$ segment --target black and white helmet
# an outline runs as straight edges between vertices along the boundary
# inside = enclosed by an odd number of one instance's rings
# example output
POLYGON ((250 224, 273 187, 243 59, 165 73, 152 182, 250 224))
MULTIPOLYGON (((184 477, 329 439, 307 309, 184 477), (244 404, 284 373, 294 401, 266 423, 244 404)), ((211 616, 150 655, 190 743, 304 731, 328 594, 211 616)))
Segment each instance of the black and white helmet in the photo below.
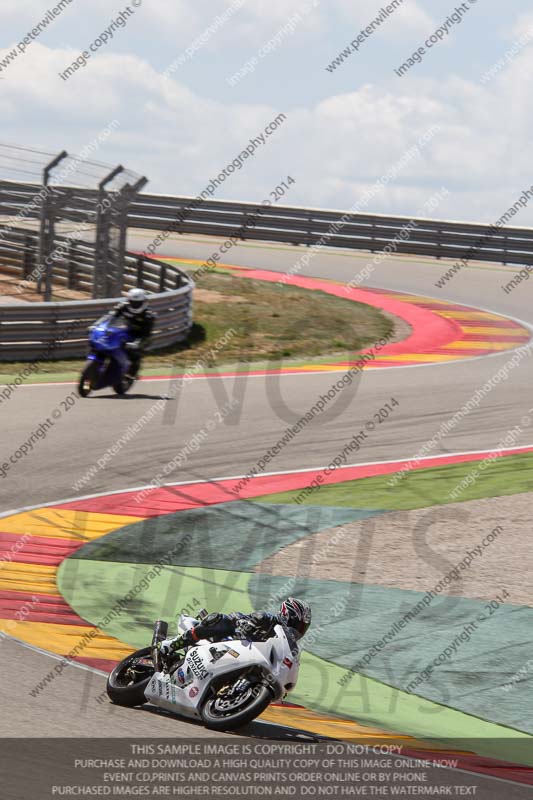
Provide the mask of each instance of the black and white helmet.
POLYGON ((137 288, 133 288, 128 291, 127 296, 127 301, 129 309, 135 314, 138 314, 143 312, 147 306, 147 293, 143 289, 137 288))
POLYGON ((305 634, 311 622, 311 607, 305 602, 289 596, 282 604, 280 610, 281 616, 287 626, 295 629, 301 637, 305 634))

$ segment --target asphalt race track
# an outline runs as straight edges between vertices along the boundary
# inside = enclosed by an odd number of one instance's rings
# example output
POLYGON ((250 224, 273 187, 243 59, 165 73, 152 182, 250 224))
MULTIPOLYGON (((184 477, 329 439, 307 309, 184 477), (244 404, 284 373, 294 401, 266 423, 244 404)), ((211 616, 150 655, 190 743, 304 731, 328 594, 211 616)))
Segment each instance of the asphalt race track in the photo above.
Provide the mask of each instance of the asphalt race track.
MULTIPOLYGON (((125 400, 104 392, 85 400, 79 399, 28 456, 18 461, 1 482, 0 509, 1 514, 78 496, 129 489, 147 484, 227 398, 235 395, 241 404, 239 412, 217 428, 172 481, 205 480, 244 475, 266 448, 275 443, 288 424, 298 418, 333 384, 334 373, 312 373, 199 379, 189 382, 177 398, 169 400, 165 411, 130 442, 121 454, 91 479, 86 491, 72 488, 124 430, 173 388, 168 380, 143 380, 125 400)), ((510 358, 510 352, 458 362, 366 371, 348 402, 339 403, 329 421, 318 420, 280 453, 271 471, 324 467, 371 414, 393 395, 400 403, 398 413, 372 436, 352 459, 351 464, 409 458, 510 358)), ((57 686, 50 685, 42 698, 32 698, 28 691, 54 663, 52 658, 15 642, 0 640, 3 669, 11 678, 2 682, 1 702, 5 731, 15 736, 57 736, 67 728, 72 735, 128 735, 136 725, 138 735, 202 736, 204 729, 154 712, 130 711, 87 701, 102 693, 104 677, 94 673, 89 682, 79 668, 69 668, 57 686)), ((502 314, 533 327, 533 310, 528 282, 506 295, 502 289, 516 269, 491 265, 473 266, 463 269, 441 290, 434 285, 449 266, 436 261, 394 256, 375 267, 367 286, 404 291, 452 301, 502 314)), ((527 357, 442 443, 434 454, 492 449, 533 405, 533 371, 527 357)), ((14 452, 76 387, 47 384, 22 386, 3 408, 3 456, 14 452)), ((300 248, 245 243, 234 248, 227 259, 230 264, 287 272, 304 250, 300 248)), ((370 260, 367 255, 323 250, 301 274, 349 282, 370 260)), ((208 258, 219 244, 216 240, 174 237, 157 254, 194 259, 208 258)), ((253 735, 287 736, 283 729, 256 722, 253 735)), ((142 250, 150 236, 130 236, 130 249, 142 250)), ((531 445, 533 433, 526 429, 514 446, 531 445)))

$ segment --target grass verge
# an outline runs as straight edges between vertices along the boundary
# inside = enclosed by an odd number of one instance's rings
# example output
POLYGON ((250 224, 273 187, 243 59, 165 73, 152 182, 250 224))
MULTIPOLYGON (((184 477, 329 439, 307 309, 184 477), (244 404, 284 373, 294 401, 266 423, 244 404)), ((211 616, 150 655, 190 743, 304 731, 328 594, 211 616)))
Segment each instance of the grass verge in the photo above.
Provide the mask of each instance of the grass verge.
MULTIPOLYGON (((481 462, 460 463, 406 472, 401 480, 392 488, 389 483, 394 474, 361 479, 334 484, 322 485, 304 500, 301 505, 348 507, 367 509, 406 510, 486 498, 533 492, 533 452, 520 455, 501 457, 487 463, 486 469, 480 468, 481 462), (479 477, 454 500, 448 495, 475 469, 479 469, 479 477)), ((292 503, 302 490, 294 491, 254 498, 254 502, 271 503, 292 503)))
MULTIPOLYGON (((187 369, 201 360, 206 368, 230 364, 257 362, 270 364, 284 360, 333 358, 337 360, 352 359, 356 353, 383 337, 392 335, 393 323, 375 308, 321 292, 274 284, 236 276, 223 272, 203 274, 198 280, 194 304, 194 325, 187 343, 148 354, 144 362, 144 373, 187 369)), ((82 358, 42 362, 32 377, 53 375, 57 379, 67 378, 80 371, 83 363, 82 358)), ((8 381, 21 372, 27 363, 0 362, 0 381, 8 381)))

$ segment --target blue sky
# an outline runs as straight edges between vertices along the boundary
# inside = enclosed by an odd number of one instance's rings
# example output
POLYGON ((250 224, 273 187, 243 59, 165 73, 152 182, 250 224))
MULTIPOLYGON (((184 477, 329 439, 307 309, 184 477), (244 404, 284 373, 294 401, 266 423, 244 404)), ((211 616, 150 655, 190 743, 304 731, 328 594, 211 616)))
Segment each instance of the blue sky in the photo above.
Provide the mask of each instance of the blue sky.
MULTIPOLYGON (((65 82, 59 75, 125 10, 128 0, 73 0, 34 41, 0 70, 0 110, 3 126, 0 141, 56 151, 80 152, 114 119, 118 124, 93 157, 110 163, 121 162, 150 178, 149 192, 195 195, 282 111, 287 122, 218 189, 217 198, 259 201, 290 174, 294 179, 286 204, 349 209, 386 173, 395 172, 364 210, 377 213, 416 214, 443 186, 449 193, 428 216, 494 221, 533 183, 529 156, 531 123, 530 78, 533 64, 533 13, 524 0, 502 5, 501 0, 469 0, 461 23, 449 27, 449 33, 400 79, 394 72, 462 4, 445 0, 406 0, 362 46, 331 73, 325 67, 377 16, 385 3, 375 0, 191 0, 144 0, 130 12, 124 28, 116 26, 111 39, 65 82), (223 13, 228 16, 185 63, 178 63, 195 40, 223 13), (227 81, 252 58, 259 58, 254 70, 233 86, 227 81), (439 129, 415 156, 405 161, 404 156, 428 130, 439 129), (278 33, 278 45, 261 59, 258 52, 278 33), (489 80, 480 78, 504 58, 489 80), (170 75, 162 74, 174 63, 170 75)), ((0 5, 1 61, 54 6, 53 0, 3 0, 0 5)), ((514 222, 530 226, 531 212, 527 207, 514 222)))

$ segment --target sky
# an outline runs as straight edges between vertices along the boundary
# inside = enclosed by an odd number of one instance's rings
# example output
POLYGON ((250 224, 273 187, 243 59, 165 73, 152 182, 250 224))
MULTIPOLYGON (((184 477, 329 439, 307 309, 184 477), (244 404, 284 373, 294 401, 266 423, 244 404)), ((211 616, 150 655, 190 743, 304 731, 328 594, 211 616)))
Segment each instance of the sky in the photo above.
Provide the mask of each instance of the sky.
MULTIPOLYGON (((464 0, 393 0, 339 0, 128 0, 57 0, 2 0, 0 7, 0 88, 1 142, 55 153, 64 149, 74 155, 91 146, 92 158, 111 164, 121 163, 149 179, 146 192, 196 196, 282 113, 285 121, 214 192, 217 199, 260 202, 285 181, 283 204, 435 218, 491 222, 499 218, 533 183, 529 149, 533 118, 530 83, 533 66, 533 12, 526 0, 464 0), (55 8, 57 14, 31 38, 25 38, 55 8), (387 7, 372 35, 359 35, 387 7), (326 69, 347 48, 352 51, 334 68, 326 69), (361 207, 361 200, 370 189, 372 199, 361 207)), ((532 212, 528 204, 512 223, 530 227, 532 212)))

